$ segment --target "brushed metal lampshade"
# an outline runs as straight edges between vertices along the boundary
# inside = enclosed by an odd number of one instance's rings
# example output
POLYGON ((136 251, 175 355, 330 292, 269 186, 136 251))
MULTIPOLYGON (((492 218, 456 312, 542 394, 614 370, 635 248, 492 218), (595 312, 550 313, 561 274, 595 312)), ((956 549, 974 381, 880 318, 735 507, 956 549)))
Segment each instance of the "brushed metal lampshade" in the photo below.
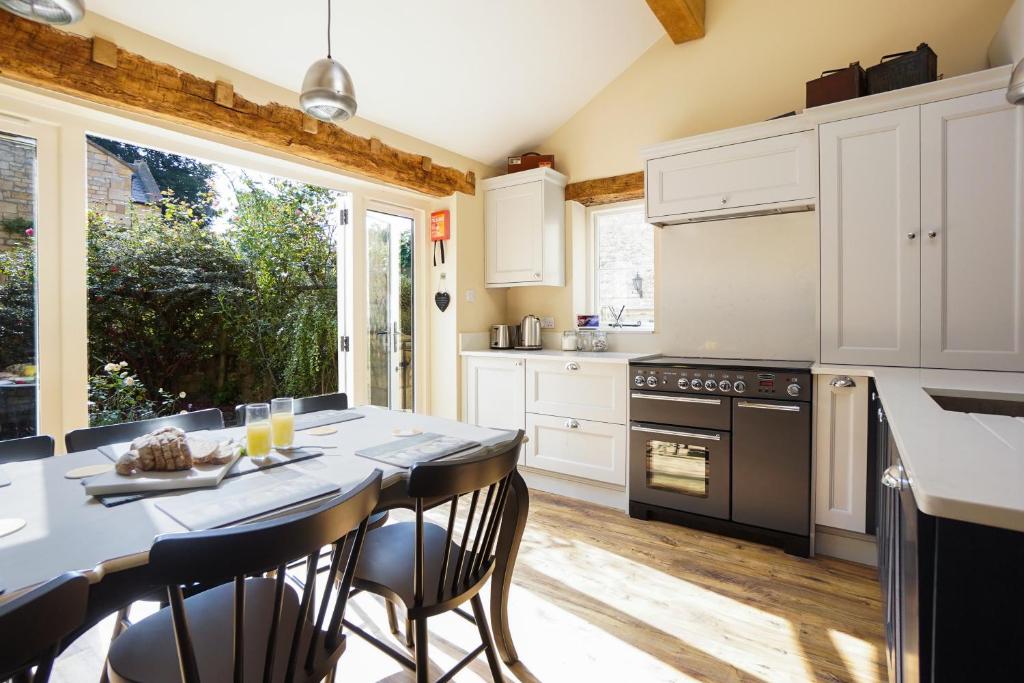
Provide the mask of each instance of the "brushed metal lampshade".
POLYGON ((1024 105, 1024 58, 1016 66, 1012 73, 1006 95, 1007 99, 1011 104, 1024 105))
POLYGON ((77 22, 84 16, 85 12, 84 0, 0 0, 0 8, 5 9, 21 17, 42 23, 57 25, 65 25, 77 22))
POLYGON ((327 57, 313 63, 308 70, 303 81, 300 105, 305 112, 317 119, 328 122, 338 122, 347 120, 356 114, 357 105, 354 86, 347 70, 337 60, 327 57))

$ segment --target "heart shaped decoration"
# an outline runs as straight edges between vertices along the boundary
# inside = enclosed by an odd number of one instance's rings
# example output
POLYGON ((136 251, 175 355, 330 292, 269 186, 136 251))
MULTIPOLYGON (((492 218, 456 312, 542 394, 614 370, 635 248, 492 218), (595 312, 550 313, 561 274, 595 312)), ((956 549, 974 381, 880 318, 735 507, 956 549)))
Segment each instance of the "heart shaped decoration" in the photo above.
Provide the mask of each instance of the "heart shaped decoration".
POLYGON ((450 303, 451 299, 451 295, 447 292, 437 292, 434 297, 435 303, 439 310, 443 312, 447 309, 450 303))

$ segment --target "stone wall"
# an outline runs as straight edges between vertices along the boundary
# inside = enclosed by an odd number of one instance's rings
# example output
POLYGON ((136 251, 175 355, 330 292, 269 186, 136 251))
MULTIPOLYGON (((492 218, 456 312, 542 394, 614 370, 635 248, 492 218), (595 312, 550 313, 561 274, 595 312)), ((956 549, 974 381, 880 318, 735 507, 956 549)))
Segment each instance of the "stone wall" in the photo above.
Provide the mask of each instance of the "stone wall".
POLYGON ((91 210, 104 214, 116 220, 124 220, 131 205, 132 169, 98 146, 89 143, 87 147, 88 189, 88 203, 91 210))
POLYGON ((33 145, 18 141, 0 137, 0 249, 12 246, 24 237, 24 230, 31 226, 34 216, 34 177, 35 149, 33 145))

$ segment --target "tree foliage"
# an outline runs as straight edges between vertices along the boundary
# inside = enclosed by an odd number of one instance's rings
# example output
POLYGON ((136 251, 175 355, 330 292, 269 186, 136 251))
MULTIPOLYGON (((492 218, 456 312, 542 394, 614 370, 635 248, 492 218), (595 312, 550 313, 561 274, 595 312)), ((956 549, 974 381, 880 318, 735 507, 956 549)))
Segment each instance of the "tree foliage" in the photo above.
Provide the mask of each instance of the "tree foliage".
POLYGON ((35 307, 34 240, 30 237, 16 245, 0 251, 0 370, 15 364, 35 363, 35 307))

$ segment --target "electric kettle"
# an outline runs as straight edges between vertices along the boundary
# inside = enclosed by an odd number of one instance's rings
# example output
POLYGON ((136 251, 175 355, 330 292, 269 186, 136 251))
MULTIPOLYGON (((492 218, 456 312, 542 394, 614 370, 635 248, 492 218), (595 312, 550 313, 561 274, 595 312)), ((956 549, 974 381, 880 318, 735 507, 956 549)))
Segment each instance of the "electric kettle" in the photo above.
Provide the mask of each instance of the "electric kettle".
POLYGON ((542 347, 541 340, 541 323, 539 317, 532 315, 526 315, 522 320, 520 327, 519 344, 516 348, 523 349, 539 349, 542 347))

